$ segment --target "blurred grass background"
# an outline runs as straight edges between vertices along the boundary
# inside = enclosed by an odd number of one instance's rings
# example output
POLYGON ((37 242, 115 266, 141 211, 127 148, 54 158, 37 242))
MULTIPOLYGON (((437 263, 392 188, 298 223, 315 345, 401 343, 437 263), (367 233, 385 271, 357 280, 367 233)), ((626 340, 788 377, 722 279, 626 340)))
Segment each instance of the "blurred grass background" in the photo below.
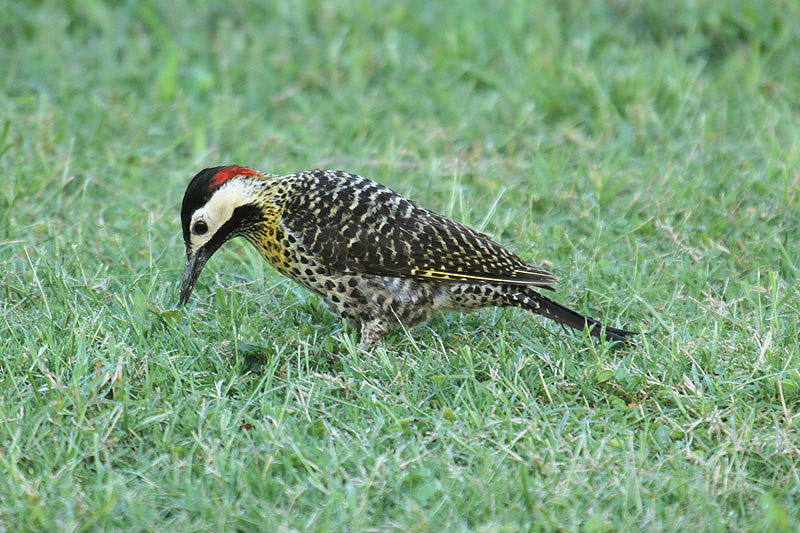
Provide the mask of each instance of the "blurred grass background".
POLYGON ((557 2, 258 2, 22 1, 0 2, 0 317, 0 528, 12 530, 480 530, 795 530, 800 513, 798 472, 800 200, 800 8, 794 1, 557 2), (188 179, 203 167, 233 163, 280 174, 317 167, 342 169, 374 178, 424 205, 480 229, 562 278, 557 298, 610 323, 646 332, 637 348, 614 350, 514 309, 447 315, 408 335, 399 332, 367 357, 352 350, 355 339, 309 294, 274 274, 246 245, 230 246, 211 261, 187 310, 175 310, 183 257, 178 208, 188 179))

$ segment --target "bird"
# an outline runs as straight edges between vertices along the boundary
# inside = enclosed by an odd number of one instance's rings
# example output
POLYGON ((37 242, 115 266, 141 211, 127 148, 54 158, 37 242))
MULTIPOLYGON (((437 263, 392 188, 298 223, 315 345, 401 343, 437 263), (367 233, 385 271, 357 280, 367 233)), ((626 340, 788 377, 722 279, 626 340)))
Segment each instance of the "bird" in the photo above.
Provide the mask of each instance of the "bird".
POLYGON ((237 236, 248 240, 272 268, 322 297, 330 310, 360 332, 359 349, 366 350, 398 326, 412 328, 422 325, 434 314, 445 311, 471 312, 486 307, 519 307, 578 330, 589 329, 589 335, 630 344, 636 332, 605 325, 542 294, 542 290, 555 291, 556 276, 524 260, 483 233, 420 206, 374 180, 338 170, 311 170, 288 175, 265 174, 237 164, 207 168, 197 173, 188 184, 181 206, 181 219, 186 255, 178 305, 186 305, 200 274, 210 257, 224 244, 237 236))

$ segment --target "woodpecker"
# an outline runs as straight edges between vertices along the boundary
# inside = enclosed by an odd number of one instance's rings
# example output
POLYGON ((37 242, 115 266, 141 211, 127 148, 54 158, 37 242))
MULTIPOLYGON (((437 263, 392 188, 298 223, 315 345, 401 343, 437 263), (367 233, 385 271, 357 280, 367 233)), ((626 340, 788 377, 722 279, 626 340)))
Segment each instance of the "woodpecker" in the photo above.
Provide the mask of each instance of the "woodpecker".
POLYGON ((224 243, 235 237, 245 237, 276 270, 321 296, 331 311, 361 330, 360 349, 372 345, 400 323, 410 328, 423 324, 434 313, 450 310, 471 311, 490 306, 522 308, 578 330, 589 328, 592 336, 629 343, 634 332, 606 326, 541 294, 539 290, 553 290, 556 279, 551 273, 525 261, 484 234, 419 206, 373 180, 340 171, 314 170, 284 176, 260 173, 242 166, 220 166, 201 170, 189 183, 182 202, 181 218, 186 257, 180 293, 180 305, 185 305, 206 262, 224 243))

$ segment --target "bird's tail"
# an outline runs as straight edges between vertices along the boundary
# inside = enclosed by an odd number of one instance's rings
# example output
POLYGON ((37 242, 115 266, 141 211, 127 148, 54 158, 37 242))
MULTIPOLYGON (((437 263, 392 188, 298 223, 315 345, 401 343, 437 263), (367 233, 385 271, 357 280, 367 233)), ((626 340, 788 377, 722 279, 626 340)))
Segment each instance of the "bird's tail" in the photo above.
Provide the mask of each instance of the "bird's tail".
POLYGON ((591 335, 599 338, 604 332, 606 339, 612 341, 620 341, 633 345, 633 340, 627 337, 639 334, 635 332, 603 325, 598 320, 588 317, 533 290, 528 290, 515 294, 512 298, 513 305, 523 308, 551 319, 557 322, 581 331, 589 327, 591 335))

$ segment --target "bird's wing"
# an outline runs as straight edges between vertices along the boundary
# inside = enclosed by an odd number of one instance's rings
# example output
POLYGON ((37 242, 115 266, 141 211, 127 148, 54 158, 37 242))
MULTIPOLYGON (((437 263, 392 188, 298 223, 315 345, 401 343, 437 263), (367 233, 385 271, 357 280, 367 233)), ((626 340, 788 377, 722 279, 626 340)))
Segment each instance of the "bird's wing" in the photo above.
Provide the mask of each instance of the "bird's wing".
POLYGON ((418 206, 388 188, 367 179, 345 174, 338 175, 326 172, 315 175, 314 190, 298 195, 289 203, 282 217, 283 228, 321 260, 338 271, 474 283, 491 282, 537 286, 550 289, 557 279, 551 273, 526 262, 482 233, 418 206))

